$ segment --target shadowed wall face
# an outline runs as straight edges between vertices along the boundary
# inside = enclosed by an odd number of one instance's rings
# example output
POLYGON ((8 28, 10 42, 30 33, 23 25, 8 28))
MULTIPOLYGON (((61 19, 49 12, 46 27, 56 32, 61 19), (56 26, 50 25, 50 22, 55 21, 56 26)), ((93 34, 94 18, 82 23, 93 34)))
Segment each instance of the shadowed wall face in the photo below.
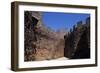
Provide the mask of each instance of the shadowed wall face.
POLYGON ((78 22, 76 27, 73 27, 73 31, 70 31, 69 34, 68 33, 65 37, 65 45, 64 52, 64 56, 67 57, 71 59, 81 59, 90 58, 90 17, 88 17, 85 22, 87 23, 83 24, 82 21, 78 22))
POLYGON ((87 34, 88 36, 87 31, 88 33, 87 29, 85 30, 84 30, 83 34, 82 34, 78 44, 77 47, 77 48, 73 56, 72 55, 72 59, 85 59, 83 58, 87 59, 85 58, 90 58, 90 47, 88 47, 88 43, 89 45, 88 40, 87 34))

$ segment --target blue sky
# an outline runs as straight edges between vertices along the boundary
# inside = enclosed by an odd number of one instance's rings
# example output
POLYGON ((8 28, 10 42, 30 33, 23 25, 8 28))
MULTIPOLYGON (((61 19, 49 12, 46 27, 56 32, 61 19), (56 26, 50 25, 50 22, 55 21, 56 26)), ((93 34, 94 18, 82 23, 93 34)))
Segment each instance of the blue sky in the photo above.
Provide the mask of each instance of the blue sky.
POLYGON ((90 14, 86 14, 72 13, 66 13, 52 12, 43 12, 42 19, 43 23, 48 27, 54 30, 55 31, 60 30, 58 29, 63 29, 67 28, 69 30, 71 28, 73 28, 71 27, 77 23, 77 22, 83 20, 81 21, 85 21, 86 18, 90 16, 90 14))

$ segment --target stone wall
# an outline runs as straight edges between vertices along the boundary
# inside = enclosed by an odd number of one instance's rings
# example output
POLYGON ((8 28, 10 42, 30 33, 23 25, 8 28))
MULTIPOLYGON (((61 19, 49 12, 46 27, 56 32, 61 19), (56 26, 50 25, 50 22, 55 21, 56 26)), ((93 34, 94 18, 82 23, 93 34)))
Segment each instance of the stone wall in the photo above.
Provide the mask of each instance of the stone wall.
POLYGON ((55 32, 46 27, 42 22, 41 17, 42 13, 40 12, 36 12, 26 11, 25 14, 25 32, 24 30, 25 36, 25 61, 36 61, 45 60, 49 60, 59 58, 64 56, 64 39, 63 37, 65 33, 63 35, 63 31, 62 33, 55 32), (63 36, 60 36, 61 35, 63 36))
POLYGON ((88 58, 91 56, 89 55, 90 53, 89 49, 90 51, 90 17, 88 17, 85 22, 85 23, 84 25, 82 21, 78 22, 76 26, 73 26, 73 30, 70 32, 68 33, 70 34, 66 34, 65 37, 65 45, 64 52, 64 56, 70 58, 83 58, 81 54, 81 51, 79 52, 76 51, 81 50, 85 52, 83 53, 87 56, 84 56, 84 58, 88 58), (86 55, 87 52, 85 51, 88 51, 88 54, 86 55), (79 57, 75 55, 77 55, 81 56, 79 57))

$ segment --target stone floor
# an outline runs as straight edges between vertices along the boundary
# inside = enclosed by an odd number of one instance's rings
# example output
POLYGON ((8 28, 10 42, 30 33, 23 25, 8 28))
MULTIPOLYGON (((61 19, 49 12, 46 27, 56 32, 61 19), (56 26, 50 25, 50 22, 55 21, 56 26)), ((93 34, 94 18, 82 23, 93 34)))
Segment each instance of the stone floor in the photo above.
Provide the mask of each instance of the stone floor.
POLYGON ((60 57, 62 58, 52 59, 55 60, 68 60, 68 58, 64 57, 60 57))

